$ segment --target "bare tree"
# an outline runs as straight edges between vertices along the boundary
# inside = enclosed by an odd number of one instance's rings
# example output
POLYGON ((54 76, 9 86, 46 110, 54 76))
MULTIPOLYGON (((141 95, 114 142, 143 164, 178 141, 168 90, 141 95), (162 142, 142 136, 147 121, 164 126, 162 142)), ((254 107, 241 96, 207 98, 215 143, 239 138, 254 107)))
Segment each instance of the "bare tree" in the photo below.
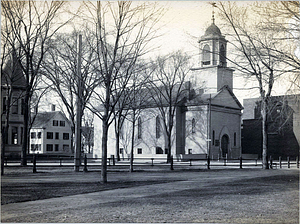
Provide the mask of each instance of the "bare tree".
POLYGON ((27 161, 26 157, 28 145, 30 109, 30 100, 34 91, 41 66, 41 64, 48 49, 48 44, 53 35, 64 25, 68 22, 67 20, 60 24, 56 19, 66 2, 58 1, 1 1, 2 11, 2 19, 7 25, 9 31, 4 38, 8 41, 10 48, 16 52, 18 61, 24 74, 26 89, 24 99, 24 124, 23 143, 21 157, 21 161, 22 165, 27 165, 27 161))
POLYGON ((83 150, 84 152, 89 154, 93 152, 94 142, 94 125, 93 127, 94 120, 92 115, 90 114, 85 113, 83 117, 83 122, 84 126, 82 128, 82 132, 83 142, 82 140, 83 150))
POLYGON ((94 101, 89 105, 91 110, 102 120, 102 158, 101 181, 107 183, 107 151, 108 129, 113 120, 113 112, 119 99, 123 94, 131 77, 132 71, 136 63, 138 58, 142 57, 148 51, 147 46, 152 39, 156 36, 156 31, 154 27, 162 14, 162 10, 158 8, 152 3, 133 3, 128 1, 118 2, 103 2, 99 1, 95 3, 91 2, 86 2, 86 8, 89 13, 88 17, 90 18, 95 30, 96 46, 95 50, 96 54, 99 80, 101 85, 94 93, 94 101), (95 106, 95 102, 101 103, 101 110, 95 106))
MULTIPOLYGON (((76 97, 79 93, 77 87, 78 83, 77 70, 77 50, 78 32, 74 31, 69 34, 62 33, 55 35, 55 42, 54 40, 47 56, 42 64, 41 73, 48 79, 44 80, 45 84, 51 86, 51 88, 59 97, 63 103, 60 107, 70 120, 72 125, 72 141, 71 148, 74 153, 74 145, 73 145, 75 130, 76 106, 76 97)), ((83 46, 81 54, 81 76, 80 74, 81 92, 80 96, 81 104, 81 114, 83 114, 87 104, 93 92, 97 85, 97 80, 94 66, 95 56, 93 49, 93 36, 88 29, 83 29, 83 46)))
POLYGON ((247 8, 239 6, 235 3, 230 2, 224 3, 220 1, 217 5, 223 20, 231 32, 232 41, 230 42, 234 48, 232 55, 234 59, 230 60, 238 71, 245 77, 253 79, 257 81, 257 87, 259 91, 261 102, 262 133, 263 139, 263 144, 262 146, 263 150, 262 155, 264 168, 268 170, 268 162, 267 158, 268 154, 267 145, 267 110, 275 80, 279 78, 284 72, 278 68, 282 65, 279 54, 273 54, 272 51, 278 44, 277 33, 273 30, 263 32, 260 28, 260 24, 264 18, 259 15, 255 14, 255 10, 249 6, 247 8), (250 17, 254 17, 257 19, 250 19, 250 17))
POLYGON ((283 65, 280 69, 284 71, 289 77, 290 85, 288 89, 287 88, 288 93, 299 93, 300 89, 300 46, 300 30, 299 1, 273 1, 275 2, 259 3, 259 2, 255 4, 256 8, 256 12, 264 17, 266 19, 260 25, 260 29, 264 32, 277 32, 279 36, 275 37, 279 44, 274 46, 270 50, 270 54, 275 57, 279 57, 283 65))
POLYGON ((167 157, 170 162, 171 153, 172 131, 173 129, 176 110, 178 106, 183 105, 188 98, 190 83, 188 82, 186 87, 185 81, 190 70, 189 57, 185 54, 181 52, 176 52, 171 54, 164 57, 158 57, 153 65, 154 69, 153 76, 153 82, 149 86, 152 98, 159 110, 160 114, 162 118, 164 130, 166 135, 166 144, 165 142, 167 157))

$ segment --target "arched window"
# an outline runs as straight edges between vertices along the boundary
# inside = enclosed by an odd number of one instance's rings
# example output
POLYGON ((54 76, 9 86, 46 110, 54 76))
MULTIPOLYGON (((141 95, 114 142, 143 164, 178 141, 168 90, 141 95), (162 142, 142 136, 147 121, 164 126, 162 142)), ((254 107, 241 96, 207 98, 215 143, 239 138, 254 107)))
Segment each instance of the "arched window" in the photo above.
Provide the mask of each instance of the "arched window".
POLYGON ((194 117, 192 120, 192 133, 195 133, 196 131, 196 123, 194 117))
POLYGON ((212 145, 215 145, 215 131, 213 129, 212 136, 212 145))
POLYGON ((158 115, 156 118, 156 138, 160 138, 160 133, 161 135, 160 130, 160 119, 158 115))
POLYGON ((141 117, 139 117, 138 120, 138 139, 141 139, 142 137, 142 126, 141 117))
POLYGON ((224 45, 222 44, 220 48, 220 64, 221 66, 225 66, 226 60, 226 53, 224 45))
POLYGON ((203 57, 203 65, 210 65, 210 61, 211 53, 210 48, 208 44, 206 44, 203 48, 203 53, 202 51, 203 57))

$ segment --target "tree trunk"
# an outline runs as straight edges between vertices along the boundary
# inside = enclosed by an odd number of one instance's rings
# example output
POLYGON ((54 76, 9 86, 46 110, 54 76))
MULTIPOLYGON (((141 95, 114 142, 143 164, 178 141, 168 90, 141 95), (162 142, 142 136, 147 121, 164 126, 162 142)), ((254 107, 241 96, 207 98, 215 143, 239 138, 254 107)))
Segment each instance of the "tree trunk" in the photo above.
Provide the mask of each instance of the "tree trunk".
POLYGON ((134 139, 135 131, 135 110, 133 110, 133 116, 132 114, 133 118, 132 133, 131 146, 130 161, 130 172, 133 172, 134 170, 133 165, 134 155, 133 151, 134 153, 134 141, 135 137, 134 139))
POLYGON ((21 155, 21 165, 26 166, 27 164, 27 150, 29 141, 28 137, 29 135, 28 136, 29 129, 28 131, 29 123, 29 109, 30 105, 29 103, 30 99, 29 94, 26 90, 26 93, 24 101, 24 124, 23 141, 21 155))
POLYGON ((120 139, 119 137, 120 137, 119 131, 117 131, 115 132, 116 138, 116 143, 115 154, 117 161, 120 161, 119 144, 121 143, 119 143, 120 139))
POLYGON ((103 117, 103 122, 102 126, 103 130, 102 143, 102 154, 101 171, 101 182, 103 183, 107 183, 107 150, 108 132, 108 126, 107 115, 103 117))
POLYGON ((267 104, 266 99, 263 99, 262 102, 261 112, 262 120, 262 135, 263 139, 262 140, 262 149, 263 149, 262 153, 263 169, 267 169, 269 168, 268 163, 267 141, 268 141, 267 124, 267 104))
POLYGON ((4 168, 5 152, 5 145, 7 141, 8 135, 8 122, 7 120, 7 124, 3 129, 3 127, 1 128, 2 132, 2 140, 1 155, 1 176, 5 175, 4 174, 4 168))
POLYGON ((4 175, 4 168, 5 150, 5 146, 8 141, 8 137, 9 123, 10 112, 11 96, 11 91, 8 90, 8 96, 6 104, 7 105, 6 112, 6 123, 5 127, 2 126, 2 122, 1 124, 2 138, 1 157, 1 175, 4 175))
MULTIPOLYGON (((170 163, 171 161, 171 139, 173 124, 172 107, 172 106, 169 106, 169 118, 168 127, 169 125, 168 129, 169 129, 167 132, 167 163, 170 163)), ((172 102, 170 102, 170 105, 171 105, 172 102)))

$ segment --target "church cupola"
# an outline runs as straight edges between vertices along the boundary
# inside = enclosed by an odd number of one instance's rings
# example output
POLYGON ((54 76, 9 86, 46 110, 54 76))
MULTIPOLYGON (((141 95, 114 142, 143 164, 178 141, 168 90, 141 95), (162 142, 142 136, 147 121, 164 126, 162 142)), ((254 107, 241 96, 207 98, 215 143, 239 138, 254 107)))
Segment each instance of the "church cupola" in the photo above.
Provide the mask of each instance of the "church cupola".
POLYGON ((201 37, 199 41, 200 49, 200 67, 213 66, 227 67, 226 61, 226 57, 227 41, 223 35, 222 35, 220 30, 215 24, 214 12, 213 11, 212 19, 212 23, 206 30, 204 36, 201 37))
POLYGON ((212 22, 210 26, 206 29, 205 33, 198 42, 200 50, 199 55, 199 66, 192 68, 191 79, 195 86, 200 86, 198 87, 203 88, 204 92, 213 92, 218 91, 227 85, 231 89, 233 89, 233 69, 227 66, 226 58, 227 50, 227 41, 223 35, 222 35, 221 31, 215 23, 214 12, 212 12, 212 22))

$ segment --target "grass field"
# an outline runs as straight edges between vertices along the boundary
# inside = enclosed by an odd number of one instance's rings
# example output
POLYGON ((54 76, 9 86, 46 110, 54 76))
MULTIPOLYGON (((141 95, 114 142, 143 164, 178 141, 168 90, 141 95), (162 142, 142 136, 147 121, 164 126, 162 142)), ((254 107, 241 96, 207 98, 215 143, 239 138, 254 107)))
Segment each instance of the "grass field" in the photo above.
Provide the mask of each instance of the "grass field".
POLYGON ((1 192, 2 206, 2 222, 83 222, 118 223, 122 222, 161 223, 165 222, 170 223, 178 222, 187 223, 299 223, 299 170, 295 169, 270 170, 254 169, 228 169, 207 170, 173 171, 143 171, 131 173, 127 172, 108 172, 108 184, 100 184, 100 172, 77 173, 70 171, 43 172, 34 174, 26 172, 12 172, 2 178, 1 192))

